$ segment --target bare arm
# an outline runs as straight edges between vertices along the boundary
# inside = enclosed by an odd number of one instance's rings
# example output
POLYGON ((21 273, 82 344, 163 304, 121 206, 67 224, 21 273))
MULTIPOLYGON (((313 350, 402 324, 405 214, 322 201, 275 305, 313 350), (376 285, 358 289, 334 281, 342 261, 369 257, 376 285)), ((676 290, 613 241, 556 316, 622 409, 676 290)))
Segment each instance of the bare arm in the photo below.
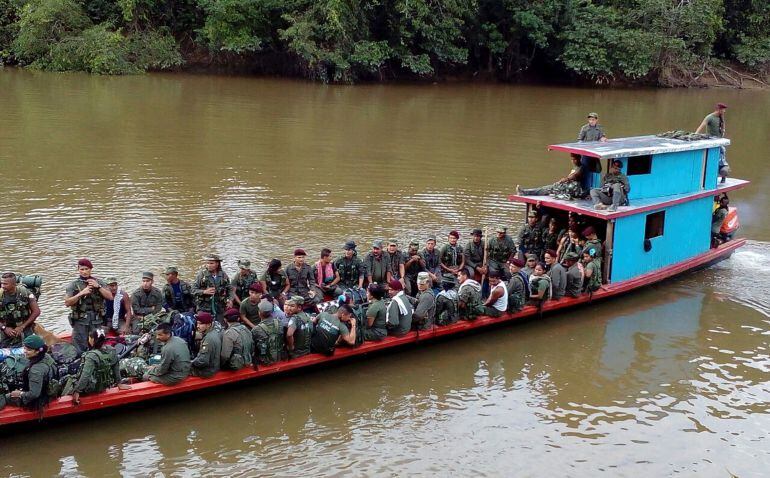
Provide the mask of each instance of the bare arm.
POLYGON ((695 131, 696 134, 701 134, 707 127, 706 119, 704 117, 704 119, 695 131))

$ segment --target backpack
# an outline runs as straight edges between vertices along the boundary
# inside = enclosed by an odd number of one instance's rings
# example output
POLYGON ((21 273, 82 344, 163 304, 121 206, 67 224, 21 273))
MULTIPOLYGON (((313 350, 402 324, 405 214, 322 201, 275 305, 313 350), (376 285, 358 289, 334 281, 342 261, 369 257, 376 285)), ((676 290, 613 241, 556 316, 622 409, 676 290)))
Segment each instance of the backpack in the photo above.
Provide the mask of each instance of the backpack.
POLYGON ((353 306, 357 306, 368 303, 366 292, 366 289, 362 288, 349 288, 344 291, 344 295, 347 297, 352 298, 353 302, 353 306))
POLYGON ((353 306, 354 316, 354 320, 356 320, 356 332, 355 345, 353 346, 358 346, 364 343, 365 339, 366 323, 366 309, 368 308, 368 304, 365 306, 353 306))
POLYGON ((177 313, 173 314, 172 331, 172 335, 182 338, 186 342, 191 353, 192 353, 195 345, 195 341, 194 339, 196 328, 196 322, 194 314, 189 312, 187 313, 177 313))
POLYGON ((173 323, 175 314, 179 316, 179 313, 173 310, 169 311, 163 310, 155 314, 149 314, 145 316, 139 321, 140 333, 148 332, 161 323, 173 323))
POLYGON ((74 345, 68 342, 60 342, 53 345, 50 350, 50 354, 56 364, 55 375, 63 379, 70 375, 75 375, 78 373, 80 366, 79 359, 80 357, 76 348, 74 345))
POLYGON ((9 356, 2 362, 0 362, 0 393, 8 393, 14 390, 22 389, 23 385, 22 377, 22 373, 29 361, 23 356, 9 356))
POLYGON ((283 353, 285 346, 284 341, 283 328, 278 320, 274 320, 270 321, 263 321, 256 325, 254 331, 258 328, 262 330, 266 336, 254 334, 253 335, 257 360, 260 365, 269 365, 277 362, 283 359, 283 353))

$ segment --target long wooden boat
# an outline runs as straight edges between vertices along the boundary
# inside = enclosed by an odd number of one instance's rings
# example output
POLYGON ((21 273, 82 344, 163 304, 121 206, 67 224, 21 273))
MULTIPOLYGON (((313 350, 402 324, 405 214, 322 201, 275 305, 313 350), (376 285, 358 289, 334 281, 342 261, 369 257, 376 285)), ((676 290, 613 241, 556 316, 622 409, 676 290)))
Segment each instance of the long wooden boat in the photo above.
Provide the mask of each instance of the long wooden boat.
MULTIPOLYGON (((573 310, 578 306, 618 296, 689 271, 705 267, 728 257, 738 248, 745 244, 746 239, 734 239, 712 248, 710 242, 711 196, 746 186, 747 181, 731 180, 717 186, 715 170, 720 147, 730 142, 726 140, 713 140, 671 145, 670 139, 663 146, 653 136, 614 140, 589 147, 582 143, 551 146, 554 150, 568 151, 609 160, 621 158, 628 164, 636 158, 635 152, 645 156, 642 167, 650 171, 656 167, 660 170, 656 175, 666 174, 665 166, 677 160, 681 169, 682 158, 671 158, 670 155, 683 155, 697 163, 690 168, 693 190, 678 190, 668 194, 659 194, 668 185, 665 181, 648 182, 642 196, 632 197, 632 205, 612 212, 596 210, 584 201, 564 201, 548 197, 514 195, 509 198, 532 207, 548 208, 552 214, 578 213, 592 220, 605 240, 604 283, 594 294, 548 301, 539 309, 530 305, 515 314, 505 314, 496 318, 483 316, 473 321, 464 321, 419 332, 413 331, 401 337, 388 337, 379 342, 367 342, 355 348, 339 347, 332 356, 313 354, 289 361, 237 371, 222 371, 210 378, 189 377, 176 386, 166 386, 149 382, 133 384, 130 390, 111 389, 99 394, 82 396, 77 407, 67 395, 52 402, 41 414, 9 406, 0 412, 0 427, 43 419, 53 419, 117 407, 285 373, 299 369, 328 365, 353 357, 395 349, 565 310, 573 310), (660 219, 661 212, 669 214, 682 224, 665 225, 660 219), (660 230, 657 236, 650 237, 649 217, 653 215, 660 230), (670 241, 676 242, 676 251, 670 250, 670 241), (684 219, 676 219, 678 214, 685 214, 684 219), (702 177, 697 176, 697 169, 701 170, 702 177), (704 151, 702 155, 690 153, 704 151), (642 234, 634 240, 634 234, 642 234)), ((631 186, 645 186, 645 177, 637 180, 630 176, 631 186)))

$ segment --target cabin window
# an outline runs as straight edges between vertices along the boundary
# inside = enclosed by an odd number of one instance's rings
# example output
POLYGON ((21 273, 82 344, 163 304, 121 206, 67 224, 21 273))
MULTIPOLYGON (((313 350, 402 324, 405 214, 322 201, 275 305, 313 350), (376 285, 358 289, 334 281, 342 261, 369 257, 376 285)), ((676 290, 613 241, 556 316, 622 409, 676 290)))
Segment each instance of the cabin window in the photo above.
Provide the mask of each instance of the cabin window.
POLYGON ((642 156, 637 156, 628 158, 627 172, 627 176, 636 175, 651 174, 652 155, 644 155, 642 156))
POLYGON ((665 215, 665 211, 662 211, 646 215, 645 235, 645 239, 651 239, 656 237, 663 236, 664 232, 665 215))

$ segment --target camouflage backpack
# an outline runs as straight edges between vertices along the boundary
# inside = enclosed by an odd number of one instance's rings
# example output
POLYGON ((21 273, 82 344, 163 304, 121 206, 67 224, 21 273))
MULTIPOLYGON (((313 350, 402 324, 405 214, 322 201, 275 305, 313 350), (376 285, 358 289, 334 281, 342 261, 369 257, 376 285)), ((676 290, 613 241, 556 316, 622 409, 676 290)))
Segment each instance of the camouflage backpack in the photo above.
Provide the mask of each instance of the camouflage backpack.
POLYGON ((254 330, 258 328, 262 330, 266 336, 253 334, 255 345, 257 360, 260 365, 270 365, 283 359, 285 346, 284 340, 283 329, 279 320, 275 319, 261 322, 257 324, 254 330))
POLYGON ((22 380, 22 373, 29 361, 23 356, 9 356, 2 362, 0 362, 0 393, 8 393, 14 390, 21 389, 23 385, 22 380))
POLYGON ((75 346, 68 342, 60 342, 55 344, 51 347, 50 354, 53 359, 56 363, 57 368, 54 374, 63 379, 67 376, 77 374, 79 367, 79 355, 75 346))
POLYGON ((141 379, 146 372, 147 372, 148 366, 147 362, 141 357, 133 357, 121 359, 119 364, 121 376, 125 378, 137 378, 141 379))

